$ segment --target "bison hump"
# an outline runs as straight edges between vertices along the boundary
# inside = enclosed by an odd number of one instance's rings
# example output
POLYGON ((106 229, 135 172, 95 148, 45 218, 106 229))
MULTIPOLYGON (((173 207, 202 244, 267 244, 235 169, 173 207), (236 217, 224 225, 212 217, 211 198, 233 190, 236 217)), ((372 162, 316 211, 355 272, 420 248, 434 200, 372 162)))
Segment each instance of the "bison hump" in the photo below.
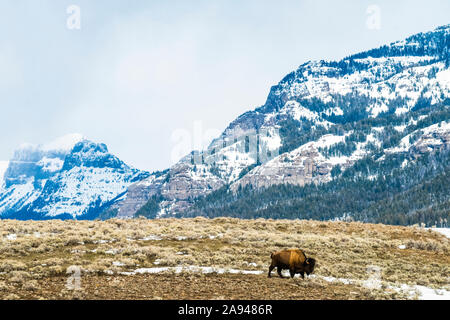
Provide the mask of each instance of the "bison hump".
POLYGON ((300 250, 291 250, 290 254, 289 265, 292 266, 298 266, 303 265, 306 259, 306 257, 302 251, 300 250))

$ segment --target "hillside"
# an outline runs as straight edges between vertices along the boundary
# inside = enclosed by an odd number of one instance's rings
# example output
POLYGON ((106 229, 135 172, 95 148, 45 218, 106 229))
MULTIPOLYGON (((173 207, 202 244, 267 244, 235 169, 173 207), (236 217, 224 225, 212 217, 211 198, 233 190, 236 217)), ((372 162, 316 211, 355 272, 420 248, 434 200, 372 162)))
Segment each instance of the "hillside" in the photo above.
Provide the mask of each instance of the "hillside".
POLYGON ((334 219, 357 220, 366 222, 405 225, 423 223, 428 226, 446 226, 449 220, 448 204, 450 192, 450 177, 449 148, 444 148, 431 152, 427 152, 416 159, 412 153, 375 153, 373 157, 365 157, 343 171, 339 166, 330 172, 328 183, 299 185, 285 184, 272 185, 266 188, 255 189, 253 184, 225 187, 197 200, 191 209, 183 214, 192 216, 201 215, 210 217, 225 216, 248 218, 302 218, 323 220, 334 219))
POLYGON ((240 116, 205 150, 192 152, 171 168, 155 174, 131 187, 125 197, 111 208, 111 214, 121 217, 146 216, 152 218, 156 217, 217 216, 283 218, 301 218, 330 219, 346 217, 356 220, 397 224, 424 223, 431 226, 450 218, 444 204, 449 201, 448 182, 448 151, 450 144, 450 77, 449 62, 450 24, 382 47, 353 55, 338 61, 312 61, 303 64, 272 87, 264 105, 240 116), (429 186, 432 193, 428 198, 423 196, 423 186, 429 186), (407 201, 418 196, 418 201, 407 201))
POLYGON ((163 219, 149 220, 141 218, 128 220, 114 219, 103 221, 29 221, 3 220, 0 232, 0 299, 224 299, 405 299, 448 298, 450 291, 448 276, 450 269, 450 240, 439 233, 421 228, 340 222, 324 222, 300 220, 243 220, 227 218, 163 219), (273 277, 268 280, 267 275, 271 252, 292 247, 303 249, 308 257, 314 257, 317 261, 314 274, 305 278, 281 279, 273 271, 273 277), (76 275, 74 270, 79 270, 79 289, 66 287, 69 278, 76 275))

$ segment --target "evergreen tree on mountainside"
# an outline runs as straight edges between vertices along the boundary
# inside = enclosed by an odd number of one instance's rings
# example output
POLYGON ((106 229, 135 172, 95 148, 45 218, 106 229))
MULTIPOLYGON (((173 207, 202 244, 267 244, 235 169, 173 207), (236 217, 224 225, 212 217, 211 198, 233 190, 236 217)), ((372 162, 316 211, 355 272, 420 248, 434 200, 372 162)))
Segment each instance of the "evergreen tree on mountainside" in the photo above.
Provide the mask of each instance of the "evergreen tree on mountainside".
MULTIPOLYGON (((449 152, 446 148, 441 152, 422 157, 405 168, 401 168, 402 163, 409 155, 396 154, 389 156, 383 161, 374 161, 383 154, 374 147, 373 156, 364 158, 342 173, 338 166, 332 171, 333 181, 323 185, 307 185, 303 187, 285 185, 273 186, 266 189, 257 190, 249 186, 239 189, 235 195, 225 187, 203 198, 197 199, 193 208, 188 215, 192 216, 203 215, 211 217, 222 216, 229 216, 245 218, 263 217, 268 218, 280 218, 335 219, 349 213, 355 220, 396 224, 424 223, 431 225, 439 218, 448 219, 449 211, 440 205, 450 200, 449 159, 449 152), (367 177, 376 173, 376 179, 371 181, 367 177)), ((320 151, 329 154, 346 154, 345 149, 357 142, 363 141, 371 128, 385 125, 385 130, 379 133, 382 143, 382 148, 388 148, 397 144, 401 138, 408 134, 432 124, 450 120, 449 107, 445 105, 433 106, 433 111, 419 121, 411 123, 412 118, 419 118, 426 110, 422 108, 407 115, 396 116, 391 114, 384 117, 373 119, 366 119, 346 125, 341 129, 354 132, 341 144, 320 151), (393 129, 393 125, 399 125, 406 122, 411 124, 402 132, 393 129)), ((331 128, 329 132, 340 131, 331 128)))
POLYGON ((250 185, 233 193, 225 187, 197 201, 191 211, 183 216, 202 216, 213 217, 226 216, 250 219, 262 217, 262 218, 309 219, 326 220, 340 218, 346 215, 353 219, 368 222, 407 225, 418 223, 424 223, 430 226, 440 219, 449 219, 448 207, 441 205, 450 201, 450 174, 449 149, 441 153, 431 154, 402 170, 397 169, 405 158, 401 156, 395 156, 382 162, 376 163, 373 159, 367 158, 360 161, 331 182, 321 185, 307 185, 303 187, 287 185, 279 185, 255 191, 250 185), (374 181, 367 178, 367 173, 372 171, 376 168, 378 175, 374 181), (433 166, 428 165, 433 162, 433 166))
POLYGON ((448 150, 449 146, 450 96, 447 80, 448 70, 450 24, 426 33, 416 34, 404 40, 349 56, 339 61, 306 61, 272 87, 264 105, 239 116, 227 128, 201 155, 217 154, 217 162, 202 162, 201 175, 192 160, 176 166, 182 170, 171 170, 170 179, 164 181, 163 192, 156 183, 154 190, 167 196, 151 200, 151 217, 157 209, 163 216, 233 216, 243 218, 276 218, 349 219, 396 224, 424 223, 432 225, 441 219, 446 219, 449 211, 442 205, 448 203, 448 150), (277 148, 281 156, 270 163, 258 156, 249 156, 250 141, 256 141, 257 152, 267 145, 277 148), (287 185, 288 181, 300 185, 307 181, 312 183, 302 186, 287 185), (272 134, 260 137, 260 133, 266 130, 272 134), (224 144, 234 138, 234 144, 224 144), (179 188, 184 192, 170 192, 179 188))

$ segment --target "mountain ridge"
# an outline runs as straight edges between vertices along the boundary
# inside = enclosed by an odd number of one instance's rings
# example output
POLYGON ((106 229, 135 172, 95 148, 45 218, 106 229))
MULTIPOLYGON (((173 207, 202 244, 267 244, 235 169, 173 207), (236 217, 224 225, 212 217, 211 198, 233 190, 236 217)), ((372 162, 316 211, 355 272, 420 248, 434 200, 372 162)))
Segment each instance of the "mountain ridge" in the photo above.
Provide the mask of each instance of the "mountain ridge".
MULTIPOLYGON (((403 40, 351 55, 339 61, 309 61, 302 64, 271 88, 265 104, 242 114, 229 124, 220 137, 214 140, 207 149, 187 155, 154 184, 149 180, 146 185, 148 196, 131 197, 135 208, 149 201, 152 211, 147 213, 149 217, 181 216, 201 198, 220 189, 231 187, 234 191, 248 184, 265 188, 272 184, 263 182, 277 180, 263 172, 258 176, 254 175, 276 158, 294 151, 327 135, 344 140, 326 147, 330 150, 315 149, 313 153, 306 152, 303 158, 299 155, 291 159, 296 166, 286 166, 283 170, 280 162, 274 167, 282 184, 329 183, 333 170, 344 165, 340 170, 348 168, 380 148, 395 148, 402 138, 402 129, 420 121, 419 117, 428 117, 436 112, 440 115, 439 121, 448 121, 446 107, 449 103, 450 73, 448 69, 450 37, 450 25, 445 25, 434 30, 413 35, 403 40), (318 158, 328 159, 336 153, 335 160, 321 165, 318 158), (201 185, 203 192, 189 192, 193 184, 201 185), (341 163, 345 157, 354 159, 347 163, 341 163), (252 140, 257 147, 251 150, 252 140), (373 128, 359 128, 362 124, 373 128), (203 176, 196 174, 196 170, 202 172, 203 176), (424 114, 419 115, 419 110, 425 110, 424 114), (264 158, 265 153, 272 155, 264 158)), ((133 217, 137 212, 124 212, 120 213, 124 217, 133 217)), ((442 146, 447 147, 448 141, 444 138, 442 146)), ((122 205, 116 204, 116 209, 119 213, 122 205)), ((145 210, 139 210, 139 214, 146 214, 145 210)))
POLYGON ((38 145, 23 144, 15 152, 13 157, 9 162, 3 178, 3 189, 0 195, 0 218, 35 219, 82 219, 95 218, 100 214, 101 208, 125 192, 128 185, 147 177, 148 173, 132 168, 108 152, 106 145, 99 143, 95 143, 78 134, 72 134, 60 138, 48 144, 38 145))
POLYGON ((374 222, 378 219, 395 223, 431 222, 438 215, 428 212, 425 217, 415 214, 429 208, 437 208, 439 219, 448 216, 448 211, 439 209, 436 203, 424 200, 404 212, 396 211, 386 219, 386 206, 381 202, 398 197, 398 204, 415 194, 422 195, 424 185, 437 189, 435 183, 447 179, 448 153, 450 146, 450 67, 450 24, 428 32, 419 33, 400 41, 348 56, 338 61, 307 61, 270 88, 265 104, 241 114, 204 150, 193 151, 165 171, 148 173, 131 168, 108 152, 106 145, 95 143, 77 135, 69 136, 48 148, 25 145, 17 151, 4 174, 4 188, 0 195, 0 214, 11 217, 120 218, 143 216, 150 218, 167 217, 235 215, 231 208, 241 213, 238 217, 259 216, 264 208, 264 217, 333 219, 344 217, 374 222), (333 203, 352 200, 348 190, 358 193, 361 188, 367 188, 368 195, 361 194, 354 204, 344 204, 336 208, 333 203), (64 141, 75 141, 71 149, 53 150, 55 145, 64 145, 64 141), (381 197, 375 194, 376 188, 393 192, 390 196, 382 192, 381 197), (405 183, 399 187, 393 177, 401 178, 405 183), (313 202, 322 212, 309 208, 313 202), (428 169, 427 160, 434 166, 428 169), (271 199, 267 202, 259 194, 271 199), (411 168, 420 172, 416 175, 411 168))

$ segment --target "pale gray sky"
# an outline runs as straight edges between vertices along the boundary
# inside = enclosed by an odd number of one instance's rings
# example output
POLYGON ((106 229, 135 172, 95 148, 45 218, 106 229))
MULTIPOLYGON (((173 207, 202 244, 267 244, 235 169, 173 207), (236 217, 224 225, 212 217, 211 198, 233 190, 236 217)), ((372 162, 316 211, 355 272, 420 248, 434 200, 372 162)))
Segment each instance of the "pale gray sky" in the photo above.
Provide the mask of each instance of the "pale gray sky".
POLYGON ((415 1, 411 0, 382 1, 346 0, 315 1, 213 0, 177 1, 121 0, 1 0, 0 8, 0 160, 8 160, 17 146, 24 142, 43 143, 68 133, 78 132, 95 141, 106 143, 112 152, 131 165, 148 170, 164 169, 171 164, 171 153, 176 143, 170 138, 179 128, 194 133, 194 127, 201 123, 205 136, 213 130, 220 132, 237 116, 264 103, 270 87, 307 60, 339 59, 350 54, 402 39, 414 33, 431 30, 438 26, 450 23, 450 0, 415 1), (81 10, 81 30, 69 30, 66 25, 68 5, 78 5, 81 10), (381 22, 379 31, 367 28, 367 8, 374 4, 380 8, 381 22))

